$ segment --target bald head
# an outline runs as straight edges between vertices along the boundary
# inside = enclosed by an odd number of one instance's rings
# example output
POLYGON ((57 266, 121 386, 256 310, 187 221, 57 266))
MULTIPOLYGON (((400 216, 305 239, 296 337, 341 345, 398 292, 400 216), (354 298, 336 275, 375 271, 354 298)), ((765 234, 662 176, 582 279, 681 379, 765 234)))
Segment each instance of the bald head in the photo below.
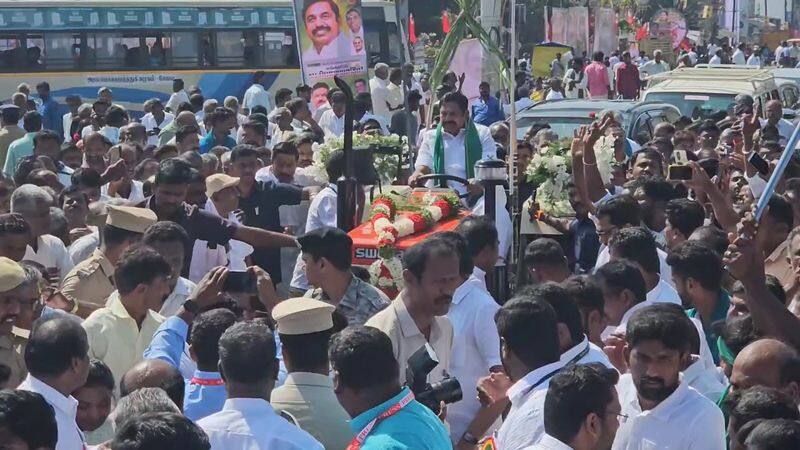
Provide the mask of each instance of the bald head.
POLYGON ((799 393, 798 388, 800 384, 800 359, 796 350, 783 342, 773 339, 762 339, 751 343, 739 352, 735 360, 730 380, 734 390, 746 389, 755 386, 765 386, 780 389, 792 395, 797 399, 799 393))
POLYGON ((120 381, 120 393, 121 397, 125 397, 132 392, 145 387, 154 387, 163 389, 177 406, 182 410, 183 406, 184 384, 184 380, 178 369, 163 360, 157 359, 148 359, 138 363, 125 373, 120 381))
POLYGON ((175 119, 176 123, 180 126, 188 126, 192 125, 197 126, 197 121, 193 112, 187 111, 183 111, 179 113, 175 119))

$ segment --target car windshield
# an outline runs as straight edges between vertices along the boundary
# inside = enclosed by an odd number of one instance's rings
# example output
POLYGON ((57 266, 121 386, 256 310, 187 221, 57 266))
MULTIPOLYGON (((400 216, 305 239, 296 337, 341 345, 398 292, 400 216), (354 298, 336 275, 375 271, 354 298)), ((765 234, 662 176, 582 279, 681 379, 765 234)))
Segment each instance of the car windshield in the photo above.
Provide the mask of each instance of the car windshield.
POLYGON ((573 137, 573 132, 578 129, 581 125, 588 125, 592 123, 593 119, 589 117, 523 117, 517 120, 518 126, 517 131, 518 139, 522 139, 533 124, 548 124, 550 127, 561 139, 573 137))
POLYGON ((734 103, 735 94, 711 94, 689 93, 653 92, 646 94, 645 101, 652 102, 662 102, 674 105, 679 109, 682 115, 695 119, 702 118, 710 118, 715 114, 721 111, 727 111, 734 103))

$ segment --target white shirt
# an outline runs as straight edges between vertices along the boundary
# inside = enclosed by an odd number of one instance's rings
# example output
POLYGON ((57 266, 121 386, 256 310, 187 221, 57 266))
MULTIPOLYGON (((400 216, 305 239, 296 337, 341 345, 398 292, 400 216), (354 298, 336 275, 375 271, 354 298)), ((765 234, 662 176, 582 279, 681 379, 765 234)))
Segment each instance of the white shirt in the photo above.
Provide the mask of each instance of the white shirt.
POLYGON ((604 342, 611 334, 616 333, 624 335, 626 332, 627 322, 633 315, 638 310, 653 304, 652 302, 646 300, 632 306, 631 308, 624 313, 618 325, 608 325, 601 333, 601 338, 604 342))
POLYGON ((323 114, 327 111, 331 109, 331 105, 326 101, 326 102, 320 105, 320 106, 313 110, 312 117, 315 121, 319 122, 323 114))
POLYGON ((57 176, 59 181, 63 186, 67 187, 72 185, 71 177, 75 170, 65 165, 63 165, 61 169, 57 172, 57 176))
MULTIPOLYGON (((145 200, 145 196, 143 190, 143 182, 136 180, 131 180, 131 189, 127 199, 134 204, 137 204, 145 200)), ((109 184, 107 183, 101 186, 101 197, 109 198, 108 194, 109 184)), ((119 198, 119 195, 115 195, 114 197, 119 198)))
POLYGON ((193 282, 183 277, 180 276, 173 290, 164 302, 159 312, 159 314, 167 318, 176 314, 185 301, 187 300, 189 296, 196 288, 196 284, 193 282))
POLYGON ((78 264, 88 258, 99 246, 100 241, 98 229, 95 228, 93 232, 87 235, 80 237, 71 244, 68 250, 69 255, 74 264, 78 264))
MULTIPOLYGON (((467 173, 466 166, 466 155, 465 146, 466 130, 462 128, 458 134, 454 136, 443 130, 442 135, 445 157, 445 165, 444 170, 445 174, 466 178, 467 173)), ((415 169, 425 166, 433 171, 434 165, 434 149, 437 129, 423 131, 423 137, 415 165, 415 169)), ((482 146, 482 154, 481 159, 496 158, 496 144, 492 138, 489 128, 479 124, 475 124, 482 146)), ((466 192, 465 186, 459 183, 449 182, 450 187, 462 194, 466 192)))
MULTIPOLYGON (((152 113, 145 114, 141 120, 141 124, 145 126, 146 130, 149 132, 155 128, 162 129, 162 130, 171 123, 174 119, 174 115, 165 111, 164 115, 164 119, 159 124, 152 113)), ((152 136, 147 136, 147 145, 158 145, 158 135, 152 136)))
POLYGON ((669 65, 666 61, 662 60, 659 64, 654 60, 650 60, 639 67, 640 74, 644 78, 666 72, 670 70, 669 65))
POLYGON ((732 58, 732 62, 736 65, 745 65, 746 63, 746 59, 743 51, 742 51, 738 49, 733 53, 732 58))
POLYGON ((748 59, 747 61, 747 65, 760 66, 762 65, 761 59, 757 54, 753 53, 748 59))
POLYGON ((66 397, 52 387, 48 385, 29 374, 26 378, 16 389, 23 390, 37 393, 43 396, 47 403, 53 407, 58 430, 58 438, 55 450, 80 450, 85 448, 85 442, 83 433, 80 430, 76 422, 76 416, 78 405, 78 401, 72 396, 66 397))
POLYGON ((651 290, 647 293, 646 300, 652 303, 672 303, 682 305, 680 297, 674 288, 662 278, 660 278, 658 284, 651 290))
POLYGON ((697 360, 692 363, 687 369, 683 371, 683 381, 696 390, 711 401, 716 403, 720 399, 726 388, 726 384, 723 384, 723 377, 716 368, 710 368, 706 366, 703 360, 696 356, 697 360))
POLYGON ((572 447, 545 433, 542 437, 538 444, 533 445, 525 448, 524 450, 573 450, 572 447))
POLYGON ((49 234, 38 236, 37 244, 38 250, 34 251, 30 245, 27 246, 23 260, 33 261, 43 265, 46 269, 53 268, 59 268, 59 279, 63 280, 64 278, 74 266, 73 262, 65 246, 61 240, 49 234))
POLYGON ((62 119, 63 135, 65 142, 69 142, 72 140, 70 134, 70 130, 72 122, 73 117, 71 112, 68 112, 63 115, 62 119))
MULTIPOLYGON (((337 189, 335 184, 329 184, 316 195, 311 202, 308 212, 308 217, 306 222, 305 233, 312 231, 325 226, 333 227, 337 226, 337 189)), ((300 254, 298 255, 290 285, 291 287, 305 291, 309 288, 309 284, 305 275, 305 266, 300 254)))
POLYGON ((167 105, 166 103, 166 108, 173 113, 176 113, 178 106, 182 103, 189 103, 189 97, 187 93, 183 89, 173 93, 168 100, 167 105))
POLYGON ((630 374, 621 375, 617 386, 622 414, 628 416, 627 421, 619 426, 613 445, 612 450, 680 449, 724 450, 726 447, 724 419, 721 410, 712 402, 682 381, 673 393, 651 410, 643 412, 639 404, 637 392, 630 374))
POLYGON ((545 99, 547 101, 557 100, 561 100, 565 98, 564 97, 560 92, 552 90, 550 90, 545 99))
MULTIPOLYGON (((489 368, 502 365, 500 358, 500 340, 494 320, 495 313, 500 307, 486 290, 484 281, 473 275, 456 289, 452 298, 452 303, 447 316, 453 326, 454 334, 450 372, 460 381, 463 393, 472 393, 476 391, 478 379, 489 374, 489 368)), ((480 408, 476 395, 464 395, 462 400, 453 404, 448 407, 447 420, 450 426, 450 435, 453 442, 458 441, 480 408)))
MULTIPOLYGON (((666 261, 667 254, 661 249, 657 248, 657 252, 660 264, 660 278, 671 285, 671 267, 666 261)), ((600 267, 604 265, 610 261, 610 254, 609 247, 603 244, 598 256, 595 267, 595 271, 600 267)))
POLYGON ((316 63, 322 62, 328 60, 335 60, 339 58, 344 54, 342 50, 346 50, 348 55, 351 53, 346 49, 350 49, 349 43, 342 32, 328 44, 323 46, 321 50, 317 51, 313 44, 303 52, 303 64, 316 63))
POLYGON ((721 64, 722 62, 721 58, 717 55, 715 55, 709 59, 709 64, 721 64))
POLYGON ((243 97, 242 107, 251 111, 256 106, 264 106, 268 112, 272 110, 271 96, 260 83, 253 83, 246 91, 243 97))
POLYGON ((389 97, 388 80, 383 80, 374 76, 370 81, 370 85, 373 109, 372 107, 373 114, 384 118, 384 120, 390 120, 391 116, 387 103, 389 97))
POLYGON ((543 416, 545 399, 550 380, 556 371, 560 370, 564 366, 560 360, 529 372, 526 376, 516 382, 508 389, 507 394, 511 404, 510 410, 496 436, 497 448, 505 450, 518 450, 537 443, 544 433, 544 427, 543 416))
POLYGON ((338 117, 331 108, 322 113, 318 123, 321 128, 323 129, 326 139, 332 137, 342 137, 344 134, 345 120, 345 116, 338 117))
POLYGON ((596 345, 588 341, 588 337, 584 336, 583 340, 578 344, 561 354, 560 361, 563 365, 571 364, 581 364, 600 363, 609 368, 614 368, 604 351, 596 345), (585 353, 576 361, 573 360, 585 351, 585 353))
MULTIPOLYGON (((785 119, 781 118, 775 126, 778 130, 780 137, 780 144, 784 146, 788 143, 788 141, 795 129, 795 125, 791 122, 785 119)), ((763 119, 760 119, 762 129, 767 123, 767 121, 763 119)), ((800 149, 800 146, 795 147, 800 149)))
POLYGON ((197 423, 208 435, 212 450, 312 450, 317 449, 322 450, 323 446, 310 435, 277 414, 268 402, 262 399, 250 398, 233 398, 226 400, 221 411, 201 419, 197 423))

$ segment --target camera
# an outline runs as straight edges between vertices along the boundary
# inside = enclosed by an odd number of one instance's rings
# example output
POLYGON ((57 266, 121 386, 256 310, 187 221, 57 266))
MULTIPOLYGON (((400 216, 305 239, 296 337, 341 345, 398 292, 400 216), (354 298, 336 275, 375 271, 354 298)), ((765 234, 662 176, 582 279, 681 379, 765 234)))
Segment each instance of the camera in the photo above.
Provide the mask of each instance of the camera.
POLYGON ((454 403, 462 399, 462 393, 460 384, 456 378, 448 376, 441 380, 432 384, 427 382, 427 376, 439 363, 434 350, 429 344, 425 344, 416 351, 407 361, 406 376, 406 383, 415 396, 416 400, 432 410, 435 414, 439 414, 441 401, 447 404, 454 403))

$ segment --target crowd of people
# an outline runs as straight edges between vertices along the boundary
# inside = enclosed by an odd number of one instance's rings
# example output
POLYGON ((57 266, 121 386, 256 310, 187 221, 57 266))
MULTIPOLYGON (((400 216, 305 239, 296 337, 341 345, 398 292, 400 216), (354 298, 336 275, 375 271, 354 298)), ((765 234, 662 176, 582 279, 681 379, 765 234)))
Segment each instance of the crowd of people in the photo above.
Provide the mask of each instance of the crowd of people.
POLYGON ((534 101, 584 98, 589 99, 638 99, 649 78, 676 68, 690 68, 698 64, 793 68, 800 68, 800 47, 798 42, 789 43, 783 40, 773 51, 766 46, 750 45, 744 41, 733 47, 726 38, 716 42, 710 42, 703 46, 693 45, 680 51, 671 65, 660 49, 653 51, 651 58, 645 51, 632 50, 626 51, 614 51, 609 54, 598 51, 590 55, 585 52, 576 56, 572 51, 556 54, 554 59, 549 62, 549 76, 531 78, 532 60, 527 52, 519 61, 521 73, 528 77, 517 79, 517 86, 525 86, 524 92, 517 91, 516 100, 526 99, 517 108, 530 105, 534 101))
MULTIPOLYGON (((0 385, 0 447, 19 449, 325 449, 639 449, 643 448, 760 449, 800 448, 800 298, 800 161, 793 155, 759 220, 753 212, 793 130, 781 118, 781 102, 767 102, 763 115, 751 96, 739 95, 730 116, 719 122, 658 124, 652 141, 633 147, 614 112, 605 110, 571 139, 569 199, 575 218, 552 217, 537 207, 534 185, 517 178, 520 201, 533 197, 528 214, 562 232, 558 239, 539 236, 520 250, 521 276, 510 299, 493 298, 489 288, 495 267, 507 261, 512 238, 500 217, 510 217, 503 202, 494 221, 475 208, 451 231, 436 233, 403 251, 402 290, 393 300, 371 283, 369 272, 353 265, 353 239, 337 227, 337 180, 344 174, 344 152, 337 150, 325 161, 326 182, 314 176, 316 144, 343 134, 347 95, 324 84, 268 92, 260 72, 243 96, 214 100, 176 79, 169 101, 148 100, 138 121, 103 87, 91 104, 69 95, 64 115, 46 83, 20 87, 0 109, 0 385), (595 150, 602 137, 614 143, 612 177, 604 180, 595 150), (669 177, 671 166, 684 166, 691 175, 682 181, 669 177), (766 162, 766 171, 755 166, 751 154, 766 162)), ((504 158, 509 141, 503 106, 482 83, 481 98, 470 106, 457 75, 448 72, 433 103, 427 77, 378 63, 373 79, 360 81, 354 104, 356 132, 413 134, 418 148, 406 181, 416 186, 423 175, 438 174, 468 178, 470 185, 456 187, 470 209, 484 192, 473 180, 477 159, 504 158), (438 125, 424 126, 422 109, 431 107, 438 125)), ((558 137, 544 125, 535 125, 517 145, 518 155, 508 162, 521 174, 535 154, 558 137)), ((607 73, 602 56, 582 72, 577 63, 560 75, 607 73)), ((360 188, 375 184, 376 176, 362 160, 356 175, 360 188)), ((624 67, 616 73, 618 82, 633 78, 624 67)), ((660 54, 640 68, 661 66, 660 54)), ((359 212, 367 197, 358 193, 359 212)))

